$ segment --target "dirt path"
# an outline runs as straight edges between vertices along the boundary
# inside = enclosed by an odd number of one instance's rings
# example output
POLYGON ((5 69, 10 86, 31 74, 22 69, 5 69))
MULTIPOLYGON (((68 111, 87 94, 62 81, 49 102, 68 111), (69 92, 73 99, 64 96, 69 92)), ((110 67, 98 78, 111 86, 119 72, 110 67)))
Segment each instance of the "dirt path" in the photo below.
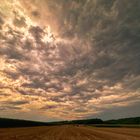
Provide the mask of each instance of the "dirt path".
POLYGON ((96 128, 92 127, 76 126, 52 126, 48 127, 39 127, 21 128, 14 128, 0 129, 0 140, 140 140, 140 129, 132 128, 96 128))

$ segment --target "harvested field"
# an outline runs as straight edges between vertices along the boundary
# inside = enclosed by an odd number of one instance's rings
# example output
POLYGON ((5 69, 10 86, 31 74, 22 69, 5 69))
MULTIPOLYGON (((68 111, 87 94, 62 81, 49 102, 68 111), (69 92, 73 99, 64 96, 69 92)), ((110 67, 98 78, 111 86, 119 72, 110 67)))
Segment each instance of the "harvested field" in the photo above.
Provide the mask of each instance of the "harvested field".
POLYGON ((1 128, 0 131, 0 140, 139 140, 140 138, 140 129, 138 128, 99 128, 84 126, 76 126, 68 125, 70 126, 64 125, 66 126, 56 126, 38 127, 19 128, 1 128))

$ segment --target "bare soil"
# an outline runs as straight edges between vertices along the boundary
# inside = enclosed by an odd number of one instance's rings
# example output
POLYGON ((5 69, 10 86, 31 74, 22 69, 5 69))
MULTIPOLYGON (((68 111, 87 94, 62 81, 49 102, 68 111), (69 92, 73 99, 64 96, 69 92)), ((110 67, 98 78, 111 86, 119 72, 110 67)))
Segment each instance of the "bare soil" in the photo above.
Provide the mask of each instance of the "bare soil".
POLYGON ((63 126, 56 126, 38 127, 19 128, 1 128, 0 131, 0 140, 140 140, 140 128, 98 128, 87 126, 80 126, 67 125, 63 126))

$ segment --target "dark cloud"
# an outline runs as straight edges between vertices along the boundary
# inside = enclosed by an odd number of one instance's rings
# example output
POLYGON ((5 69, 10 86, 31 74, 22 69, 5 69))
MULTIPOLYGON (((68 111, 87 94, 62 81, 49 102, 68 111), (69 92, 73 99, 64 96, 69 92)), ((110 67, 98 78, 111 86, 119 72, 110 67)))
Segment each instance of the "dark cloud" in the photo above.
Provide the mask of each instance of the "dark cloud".
MULTIPOLYGON (((52 110, 59 109, 63 106, 64 111, 60 111, 62 116, 64 115, 70 116, 71 114, 67 113, 70 108, 75 116, 80 115, 76 117, 86 117, 90 116, 90 117, 99 112, 106 112, 111 111, 116 107, 120 108, 126 103, 131 106, 131 102, 138 104, 140 81, 140 40, 140 14, 139 10, 140 4, 139 0, 124 0, 120 1, 114 0, 51 0, 42 0, 41 2, 38 0, 34 2, 32 0, 27 2, 23 2, 23 6, 27 11, 28 17, 20 12, 15 12, 12 21, 13 25, 10 23, 5 24, 6 21, 0 18, 0 24, 4 24, 3 32, 1 34, 0 47, 0 56, 7 66, 0 70, 5 74, 4 76, 10 81, 7 85, 11 82, 14 90, 20 96, 39 97, 38 102, 42 101, 43 107, 37 107, 43 110, 52 110), (50 27, 55 28, 58 35, 49 32, 46 26, 50 23, 50 27), (50 102, 56 105, 49 105, 45 102, 50 102), (36 24, 32 23, 32 18, 36 24), (31 21, 28 19, 31 15, 31 21)), ((31 101, 26 101, 18 101, 6 102, 6 104, 17 105, 27 104, 31 101)))
POLYGON ((8 47, 10 48, 1 49, 0 54, 3 55, 7 55, 5 56, 9 59, 11 59, 24 60, 25 58, 23 54, 19 51, 15 49, 12 48, 12 47, 8 47))
POLYGON ((21 105, 28 104, 29 102, 30 101, 23 100, 19 100, 17 101, 5 101, 3 102, 4 104, 15 105, 15 106, 18 105, 16 106, 21 105))
POLYGON ((7 77, 11 77, 10 78, 15 80, 19 78, 20 74, 18 72, 14 72, 6 70, 5 73, 9 76, 7 77))
POLYGON ((0 25, 4 24, 4 20, 0 17, 0 25))
POLYGON ((18 27, 21 27, 19 28, 26 26, 26 19, 24 17, 20 17, 17 12, 14 12, 15 16, 14 21, 13 19, 13 24, 18 27))
POLYGON ((40 16, 40 13, 37 11, 33 11, 31 12, 33 16, 38 17, 40 16))
MULTIPOLYGON (((139 12, 139 4, 140 4, 137 0, 132 3, 128 1, 123 0, 122 2, 112 1, 105 1, 99 0, 101 1, 86 1, 83 3, 78 3, 78 1, 72 1, 68 9, 63 7, 66 3, 60 2, 60 4, 63 8, 65 14, 63 20, 66 16, 67 23, 63 29, 67 31, 69 24, 74 28, 72 24, 67 18, 68 14, 72 15, 71 9, 79 12, 80 16, 78 14, 78 20, 76 23, 76 29, 72 32, 78 34, 78 36, 83 37, 90 40, 92 39, 93 52, 83 57, 85 58, 80 58, 76 64, 70 64, 65 70, 65 74, 70 75, 75 75, 78 71, 82 69, 88 73, 86 74, 96 73, 96 77, 92 77, 99 79, 106 80, 110 83, 107 84, 114 84, 118 82, 122 82, 124 77, 128 75, 139 75, 140 70, 139 61, 140 57, 139 48, 139 38, 140 40, 139 31, 139 21, 140 17, 139 12), (76 5, 83 8, 85 10, 81 11, 76 9, 75 10, 73 5, 76 5), (125 5, 127 7, 125 9, 121 8, 122 5, 125 5), (92 54, 95 58, 95 60, 93 59, 92 54), (133 26, 135 22, 135 27, 133 26), (105 26, 107 27, 102 27, 105 26)), ((65 53, 67 56, 69 55, 65 53)))
POLYGON ((41 41, 42 36, 44 32, 43 31, 39 26, 35 26, 37 27, 30 27, 29 31, 33 36, 37 42, 38 43, 42 42, 41 41))
POLYGON ((47 105, 39 109, 44 110, 48 110, 57 108, 59 106, 53 105, 47 105))

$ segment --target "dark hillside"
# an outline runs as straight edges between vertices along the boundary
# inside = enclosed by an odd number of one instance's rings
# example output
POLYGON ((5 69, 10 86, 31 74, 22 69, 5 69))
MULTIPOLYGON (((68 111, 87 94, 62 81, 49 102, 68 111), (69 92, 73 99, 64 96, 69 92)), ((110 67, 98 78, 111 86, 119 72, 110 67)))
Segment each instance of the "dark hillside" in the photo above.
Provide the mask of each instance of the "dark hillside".
POLYGON ((12 119, 4 118, 0 118, 0 127, 23 127, 38 126, 47 125, 47 123, 40 122, 30 121, 24 120, 12 119))
POLYGON ((122 124, 135 125, 139 125, 140 123, 140 117, 135 117, 133 118, 126 118, 114 120, 102 121, 103 120, 97 118, 95 119, 76 120, 68 121, 50 122, 40 122, 34 121, 24 120, 12 119, 4 118, 0 118, 0 127, 23 127, 40 126, 57 125, 73 124, 84 125, 90 125, 95 124, 99 125, 104 126, 105 123, 105 125, 109 125, 113 124, 113 126, 116 125, 116 126, 121 124, 124 125, 122 124))
POLYGON ((103 121, 105 122, 103 123, 110 124, 140 124, 140 117, 134 117, 132 118, 125 118, 114 120, 103 121))

